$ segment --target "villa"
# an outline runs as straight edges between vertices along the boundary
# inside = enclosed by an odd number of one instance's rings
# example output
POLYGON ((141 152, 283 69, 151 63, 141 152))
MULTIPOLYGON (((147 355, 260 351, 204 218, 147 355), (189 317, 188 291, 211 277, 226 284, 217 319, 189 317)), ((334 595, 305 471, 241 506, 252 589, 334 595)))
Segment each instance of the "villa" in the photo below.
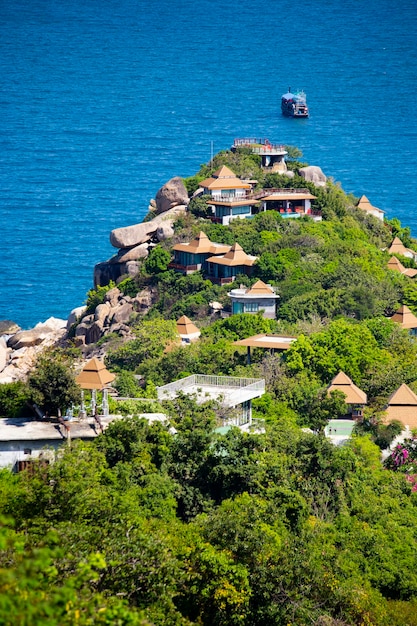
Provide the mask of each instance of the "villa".
POLYGON ((257 257, 246 254, 238 243, 235 243, 226 254, 213 256, 206 259, 207 267, 206 272, 206 277, 213 282, 221 285, 234 282, 238 275, 244 275, 251 276, 253 272, 253 268, 256 261, 257 257))
POLYGON ((207 401, 214 400, 219 402, 223 410, 222 426, 237 426, 244 430, 249 430, 253 424, 252 415, 252 400, 262 396, 265 392, 265 381, 262 379, 196 374, 156 388, 159 401, 175 399, 181 393, 194 396, 198 404, 202 404, 207 401))
POLYGON ((242 286, 236 289, 232 289, 228 294, 231 300, 232 306, 232 314, 247 313, 256 314, 261 311, 264 318, 269 319, 276 319, 276 305, 279 298, 274 289, 274 288, 259 280, 249 288, 242 286))
POLYGON ((226 253, 230 250, 230 246, 211 242, 204 232, 202 230, 191 242, 185 243, 180 243, 173 246, 174 259, 169 265, 169 267, 186 275, 190 274, 194 272, 206 269, 206 262, 207 258, 216 255, 222 255, 226 253))
POLYGON ((413 429, 417 427, 417 396, 406 384, 402 384, 390 397, 387 404, 384 408, 386 416, 385 421, 387 423, 393 420, 398 420, 406 427, 413 429))
POLYGON ((417 274, 417 269, 409 268, 404 267, 397 257, 392 256, 389 261, 387 265, 388 269, 399 272, 404 275, 409 276, 407 277, 414 278, 417 274))
POLYGON ((417 252, 409 248, 406 248, 402 242, 398 237, 395 237, 391 244, 390 248, 388 250, 389 253, 393 255, 398 254, 398 255, 413 259, 417 263, 417 252))
POLYGON ((384 222, 384 211, 378 208, 373 206, 365 195, 362 195, 357 204, 356 207, 384 222))
POLYGON ((177 331, 180 336, 182 344, 189 344, 195 341, 200 337, 201 333, 197 326, 186 316, 184 315, 178 319, 176 323, 177 331))

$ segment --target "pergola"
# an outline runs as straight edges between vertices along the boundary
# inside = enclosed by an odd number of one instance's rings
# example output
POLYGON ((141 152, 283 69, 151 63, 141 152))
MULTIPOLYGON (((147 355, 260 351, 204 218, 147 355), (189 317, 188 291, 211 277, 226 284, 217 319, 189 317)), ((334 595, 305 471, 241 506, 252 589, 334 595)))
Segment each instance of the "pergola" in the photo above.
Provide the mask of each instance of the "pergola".
MULTIPOLYGON (((108 415, 108 410, 107 391, 106 387, 115 379, 115 375, 108 371, 103 362, 96 358, 93 358, 85 364, 80 374, 75 378, 82 390, 92 390, 92 412, 94 413, 96 406, 96 390, 103 391, 103 415, 108 415)), ((81 412, 85 412, 84 403, 82 400, 81 412)))

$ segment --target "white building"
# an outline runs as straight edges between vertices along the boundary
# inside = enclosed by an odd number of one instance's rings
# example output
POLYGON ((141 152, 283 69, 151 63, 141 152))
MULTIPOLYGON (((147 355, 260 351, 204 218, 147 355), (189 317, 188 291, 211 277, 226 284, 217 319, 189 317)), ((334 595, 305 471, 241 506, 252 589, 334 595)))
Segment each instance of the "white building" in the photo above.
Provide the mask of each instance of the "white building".
POLYGON ((249 430, 252 424, 252 400, 263 395, 265 391, 265 381, 261 379, 195 374, 156 388, 159 401, 174 399, 180 392, 195 396, 197 403, 202 404, 210 400, 217 400, 225 409, 225 416, 223 425, 235 425, 244 430, 249 430), (231 419, 227 415, 230 409, 235 409, 235 414, 231 419))

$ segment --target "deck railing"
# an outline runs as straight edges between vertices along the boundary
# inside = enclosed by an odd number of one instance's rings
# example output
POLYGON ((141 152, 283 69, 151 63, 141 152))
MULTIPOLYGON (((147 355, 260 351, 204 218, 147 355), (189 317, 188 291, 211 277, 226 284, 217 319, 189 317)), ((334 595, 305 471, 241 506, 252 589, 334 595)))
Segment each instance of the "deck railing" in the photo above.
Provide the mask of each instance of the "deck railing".
POLYGON ((193 386, 211 387, 242 388, 253 390, 265 390, 265 382, 263 379, 249 378, 244 378, 224 376, 210 375, 196 374, 167 384, 160 388, 165 392, 175 392, 193 386))

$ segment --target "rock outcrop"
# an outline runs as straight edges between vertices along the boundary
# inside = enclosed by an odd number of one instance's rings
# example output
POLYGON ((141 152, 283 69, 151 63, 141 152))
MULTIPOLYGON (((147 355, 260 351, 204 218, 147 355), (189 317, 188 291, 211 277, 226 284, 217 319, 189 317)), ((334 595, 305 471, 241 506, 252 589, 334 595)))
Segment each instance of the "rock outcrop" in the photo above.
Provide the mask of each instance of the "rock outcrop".
POLYGON ((116 287, 106 292, 103 303, 98 305, 93 313, 84 316, 80 321, 75 330, 75 342, 77 346, 81 347, 93 344, 106 334, 115 333, 121 336, 130 334, 130 328, 128 324, 133 316, 138 313, 145 314, 156 300, 156 291, 151 288, 144 289, 134 297, 126 296, 116 287))
POLYGON ((307 181, 313 183, 317 186, 325 186, 326 184, 327 178, 319 166, 307 166, 298 170, 299 175, 307 181))
MULTIPOLYGON (((44 322, 37 324, 33 329, 27 330, 22 330, 18 327, 18 331, 14 333, 5 333, 0 339, 0 384, 14 382, 20 380, 24 380, 29 372, 33 367, 38 356, 45 348, 59 344, 66 335, 67 320, 55 318, 50 318, 44 322)), ((13 328, 9 326, 6 330, 13 328)))
POLYGON ((188 192, 181 177, 174 177, 161 187, 157 193, 155 199, 157 215, 164 213, 176 206, 181 205, 188 205, 188 192))
MULTIPOLYGON (((107 285, 112 281, 116 283, 124 277, 134 276, 138 273, 140 260, 147 258, 151 249, 160 242, 172 237, 174 233, 173 224, 177 217, 186 212, 187 204, 183 203, 157 215, 150 221, 116 229, 111 232, 110 237, 111 244, 120 250, 108 260, 97 264, 94 269, 94 287, 107 285)), ((152 204, 150 208, 154 209, 152 204)))

